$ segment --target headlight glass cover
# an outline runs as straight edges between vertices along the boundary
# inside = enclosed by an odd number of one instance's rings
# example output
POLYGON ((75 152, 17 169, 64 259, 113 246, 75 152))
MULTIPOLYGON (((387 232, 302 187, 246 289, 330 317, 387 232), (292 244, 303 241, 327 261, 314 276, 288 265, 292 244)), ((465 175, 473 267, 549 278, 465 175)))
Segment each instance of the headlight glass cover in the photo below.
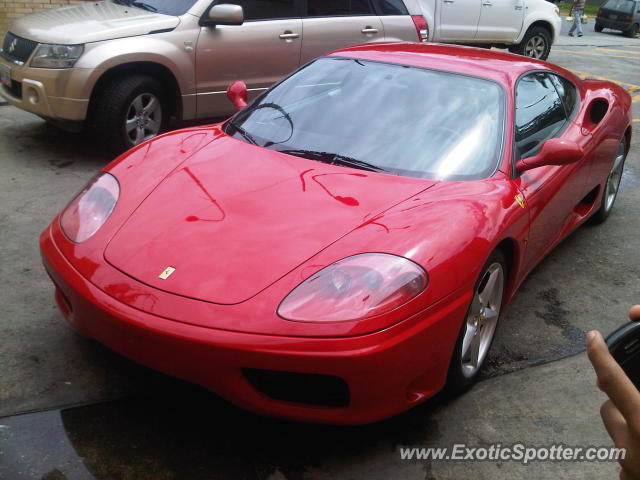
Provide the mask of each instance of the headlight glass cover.
POLYGON ((307 279, 292 291, 281 303, 277 312, 280 317, 292 321, 325 323, 361 320, 388 312, 404 304, 414 298, 426 288, 428 281, 427 273, 418 265, 404 257, 380 253, 364 253, 345 258, 324 268, 307 279))
POLYGON ((82 54, 84 49, 84 45, 66 45, 44 44, 39 44, 31 62, 31 67, 58 69, 71 68, 82 54))
POLYGON ((81 243, 87 240, 99 230, 111 214, 118 200, 120 191, 118 182, 113 176, 107 173, 103 173, 94 178, 69 204, 64 210, 61 216, 60 225, 65 235, 72 241, 76 243, 81 243))

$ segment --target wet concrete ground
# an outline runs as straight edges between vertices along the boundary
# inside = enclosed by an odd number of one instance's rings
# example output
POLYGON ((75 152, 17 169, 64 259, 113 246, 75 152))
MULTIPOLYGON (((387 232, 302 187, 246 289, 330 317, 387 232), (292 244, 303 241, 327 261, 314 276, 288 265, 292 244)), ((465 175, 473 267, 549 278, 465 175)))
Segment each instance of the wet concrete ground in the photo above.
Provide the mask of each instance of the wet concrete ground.
MULTIPOLYGON (((200 479, 307 479, 416 478, 441 480, 467 478, 613 478, 616 466, 608 463, 542 464, 526 467, 513 463, 401 462, 398 447, 444 445, 452 443, 523 442, 607 445, 609 440, 600 423, 597 408, 602 399, 593 386, 593 378, 583 355, 571 356, 583 350, 584 332, 594 327, 608 332, 624 321, 629 304, 640 301, 640 257, 638 237, 640 154, 637 127, 615 212, 603 227, 584 226, 559 246, 531 275, 503 316, 484 381, 462 397, 448 402, 436 399, 406 414, 375 425, 355 428, 321 427, 262 418, 238 410, 208 392, 137 366, 94 343, 74 336, 53 304, 51 284, 40 266, 36 237, 56 213, 108 159, 80 136, 56 131, 37 118, 6 105, 0 108, 0 276, 6 288, 0 289, 0 369, 0 478, 5 479, 200 479)), ((576 72, 616 80, 634 93, 634 118, 640 119, 640 41, 611 33, 597 34, 588 31, 582 39, 564 37, 549 59, 576 72)))

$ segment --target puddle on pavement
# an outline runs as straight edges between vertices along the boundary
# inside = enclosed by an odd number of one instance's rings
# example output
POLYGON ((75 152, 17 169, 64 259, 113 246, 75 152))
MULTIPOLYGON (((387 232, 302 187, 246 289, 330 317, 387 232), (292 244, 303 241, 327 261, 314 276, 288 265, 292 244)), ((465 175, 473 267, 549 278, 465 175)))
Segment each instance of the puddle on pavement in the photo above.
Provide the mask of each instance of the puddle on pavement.
MULTIPOLYGON (((337 427, 289 422, 257 416, 237 409, 205 390, 167 377, 163 389, 138 396, 87 406, 17 415, 0 419, 0 478, 13 480, 32 479, 50 480, 121 479, 152 480, 179 479, 271 479, 301 480, 309 468, 318 473, 339 465, 347 465, 355 459, 382 455, 389 468, 401 472, 406 466, 397 460, 397 445, 428 444, 436 440, 439 426, 430 417, 440 407, 434 400, 394 419, 363 427, 337 427)), ((428 461, 420 468, 429 469, 428 461)))

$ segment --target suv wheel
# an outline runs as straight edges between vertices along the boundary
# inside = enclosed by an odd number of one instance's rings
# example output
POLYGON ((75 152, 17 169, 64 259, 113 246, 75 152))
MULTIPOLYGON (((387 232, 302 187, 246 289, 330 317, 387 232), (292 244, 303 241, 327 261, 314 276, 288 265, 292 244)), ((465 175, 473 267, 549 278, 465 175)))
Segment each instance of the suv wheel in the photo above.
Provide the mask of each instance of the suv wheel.
POLYGON ((640 30, 639 25, 637 24, 633 24, 629 30, 626 33, 627 36, 633 38, 637 37, 640 30))
POLYGON ((132 147, 161 133, 166 126, 168 117, 168 113, 163 86, 158 80, 146 75, 132 75, 115 79, 104 88, 97 99, 93 113, 94 119, 93 123, 98 136, 103 142, 105 147, 113 153, 118 154, 132 147))
POLYGON ((594 27, 595 32, 602 32, 602 31, 604 27, 600 24, 596 23, 594 27))
POLYGON ((541 60, 546 60, 549 54, 551 45, 551 38, 548 30, 543 27, 536 26, 529 29, 524 36, 520 44, 510 47, 510 51, 517 54, 541 60))

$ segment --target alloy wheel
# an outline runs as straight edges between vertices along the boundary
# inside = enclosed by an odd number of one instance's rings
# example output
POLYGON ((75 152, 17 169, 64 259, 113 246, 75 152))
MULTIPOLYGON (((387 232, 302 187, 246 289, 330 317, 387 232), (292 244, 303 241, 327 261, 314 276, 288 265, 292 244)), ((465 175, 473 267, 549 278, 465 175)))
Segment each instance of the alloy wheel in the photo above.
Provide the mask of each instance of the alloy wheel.
POLYGON ((504 270, 501 264, 497 262, 491 264, 486 270, 475 292, 465 323, 465 331, 462 342, 461 355, 462 373, 467 378, 473 377, 482 365, 491 345, 500 313, 504 284, 504 270))
POLYGON ((625 154, 625 143, 621 142, 618 148, 615 159, 607 180, 603 197, 604 208, 607 213, 612 208, 618 193, 619 187, 621 180, 624 166, 625 154))
POLYGON ((546 42, 545 38, 541 35, 533 35, 528 41, 525 46, 525 56, 531 57, 537 59, 541 59, 545 53, 546 47, 546 42))
POLYGON ((157 135, 160 131, 162 123, 162 105, 158 98, 152 93, 142 93, 133 99, 127 111, 125 125, 125 130, 132 145, 136 145, 157 135))

